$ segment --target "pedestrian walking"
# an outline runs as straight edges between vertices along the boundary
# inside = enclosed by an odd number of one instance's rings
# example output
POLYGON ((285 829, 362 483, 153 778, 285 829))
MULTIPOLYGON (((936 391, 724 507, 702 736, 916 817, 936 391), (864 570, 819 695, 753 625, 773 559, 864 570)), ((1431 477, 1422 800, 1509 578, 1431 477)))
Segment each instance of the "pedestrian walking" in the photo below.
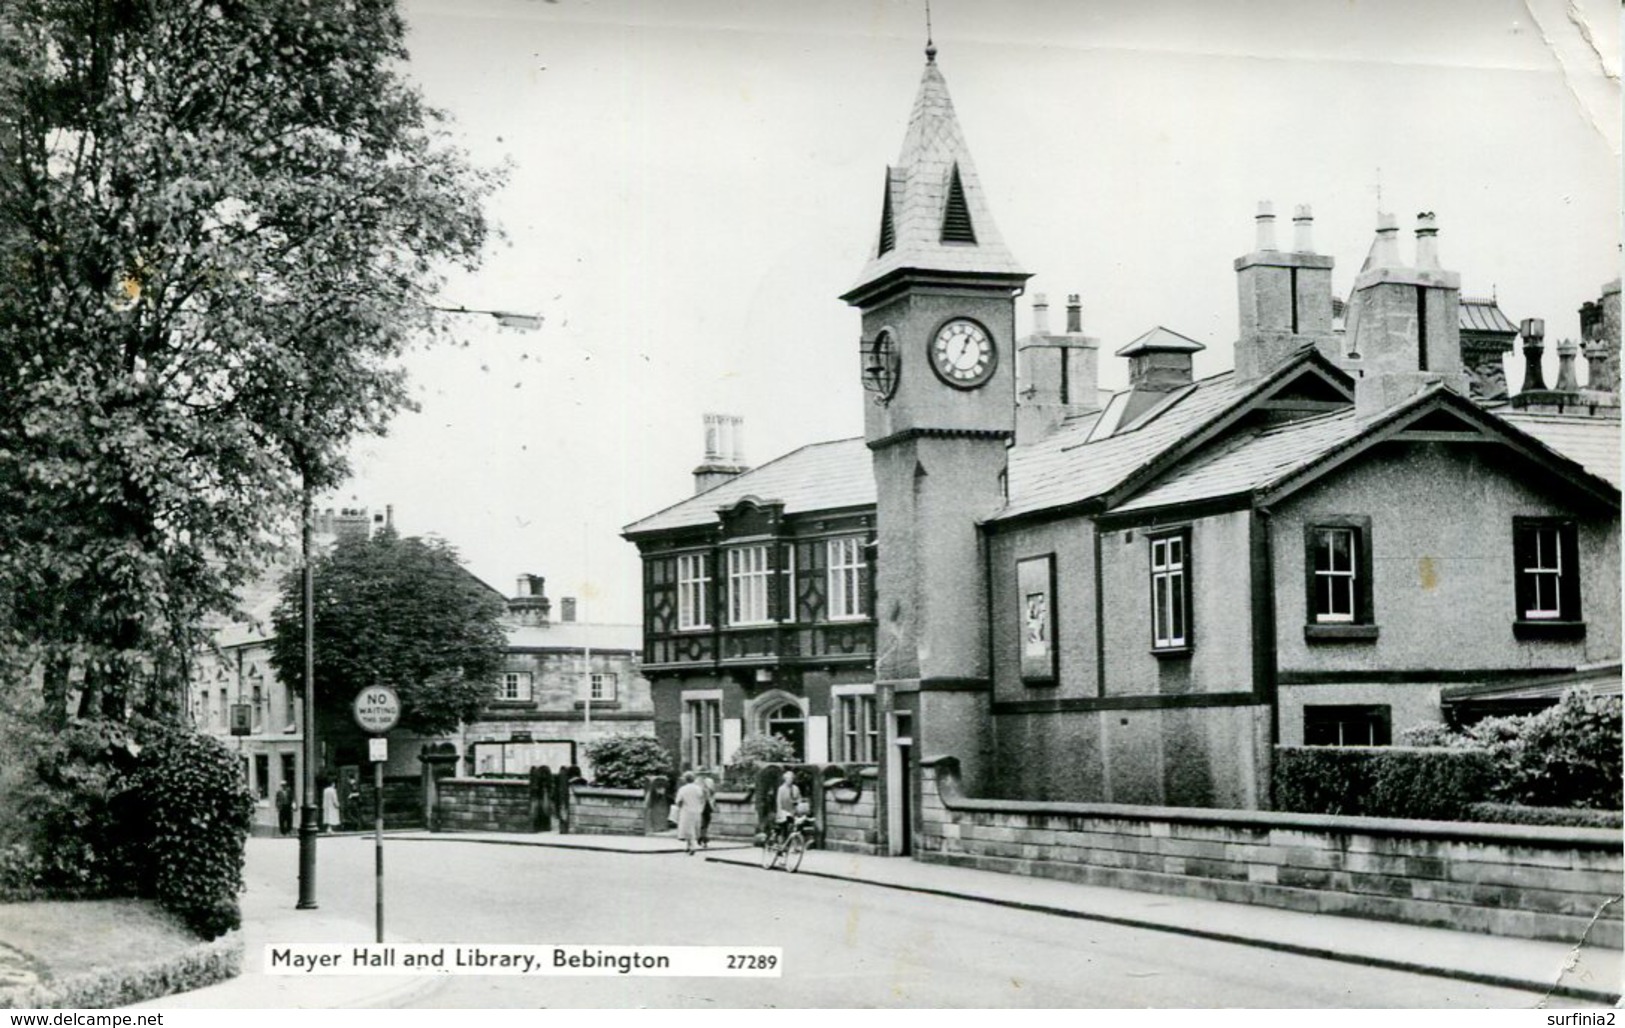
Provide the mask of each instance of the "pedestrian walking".
POLYGON ((710 823, 716 807, 715 792, 715 783, 709 775, 701 775, 698 780, 704 792, 704 801, 701 812, 698 840, 700 848, 708 848, 710 823))
POLYGON ((696 775, 692 771, 684 773, 684 784, 677 792, 675 802, 677 813, 677 837, 685 842, 687 854, 692 855, 699 835, 703 812, 706 802, 706 794, 704 788, 696 782, 696 775))
POLYGON ((335 782, 329 781, 324 790, 322 796, 321 827, 323 832, 330 832, 341 825, 341 815, 339 795, 335 782))
POLYGON ((283 780, 277 792, 275 799, 278 818, 279 833, 284 836, 288 835, 292 830, 293 801, 292 792, 287 782, 283 780))

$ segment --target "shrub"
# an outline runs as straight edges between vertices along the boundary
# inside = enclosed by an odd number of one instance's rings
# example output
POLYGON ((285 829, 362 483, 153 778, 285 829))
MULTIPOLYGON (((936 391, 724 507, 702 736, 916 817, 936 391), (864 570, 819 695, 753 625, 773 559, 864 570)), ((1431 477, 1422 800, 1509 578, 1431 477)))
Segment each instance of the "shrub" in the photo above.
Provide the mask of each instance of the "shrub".
POLYGON ((756 785, 758 769, 768 765, 784 764, 795 760, 795 752, 792 744, 777 736, 756 735, 743 740, 735 752, 732 760, 724 770, 724 787, 731 789, 750 789, 756 785))
POLYGON ((639 736, 620 736, 589 742, 585 749, 593 770, 593 780, 596 785, 613 788, 643 788, 649 777, 658 775, 671 778, 674 763, 668 751, 654 738, 639 736))
POLYGON ((1600 828, 1617 830, 1625 826, 1625 813, 1614 810, 1590 810, 1586 809, 1538 807, 1488 802, 1482 802, 1469 805, 1467 812, 1468 819, 1475 821, 1529 825, 1600 828))
POLYGON ((37 860, 36 884, 76 894, 126 894, 138 891, 140 861, 132 849, 140 840, 139 827, 128 820, 136 811, 127 796, 141 749, 136 733, 144 724, 98 719, 74 720, 45 743, 35 761, 35 774, 21 803, 22 812, 34 830, 28 844, 37 860))
POLYGON ((1491 742, 1490 749, 1501 768, 1503 780, 1497 798, 1536 807, 1579 807, 1610 810, 1622 809, 1621 699, 1617 696, 1590 696, 1571 690, 1555 706, 1522 719, 1515 740, 1491 742))
POLYGON ((1275 774, 1276 809, 1308 813, 1419 819, 1461 819, 1468 805, 1482 798, 1493 769, 1488 755, 1474 749, 1379 747, 1278 747, 1275 774))
POLYGON ((243 886, 244 846, 252 824, 253 801, 238 769, 236 757, 217 739, 190 731, 166 730, 143 750, 133 784, 143 807, 144 887, 165 907, 179 916, 205 939, 214 938, 241 925, 237 897, 243 886))

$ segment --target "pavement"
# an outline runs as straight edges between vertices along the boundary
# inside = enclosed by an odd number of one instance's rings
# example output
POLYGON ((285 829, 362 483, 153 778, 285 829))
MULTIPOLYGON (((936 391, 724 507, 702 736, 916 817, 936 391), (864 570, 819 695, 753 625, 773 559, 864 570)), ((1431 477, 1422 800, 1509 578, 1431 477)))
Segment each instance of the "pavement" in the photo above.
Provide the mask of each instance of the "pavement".
MULTIPOLYGON (((893 889, 1257 947, 1267 950, 1535 992, 1563 1005, 1563 1000, 1612 1005, 1619 1003, 1625 976, 1625 953, 1610 948, 1519 939, 1158 894, 1127 891, 894 858, 815 850, 808 853, 799 873, 893 889)), ((374 926, 313 911, 294 910, 252 884, 244 900, 244 973, 233 981, 137 1005, 148 1009, 380 1008, 407 1007, 431 992, 443 979, 430 977, 269 975, 262 972, 264 946, 269 943, 371 942, 374 926)), ((538 834, 390 832, 389 843, 432 845, 445 842, 560 848, 657 857, 683 853, 684 846, 671 836, 614 836, 538 834)), ((718 863, 758 864, 757 848, 741 842, 718 842, 700 856, 718 863)))

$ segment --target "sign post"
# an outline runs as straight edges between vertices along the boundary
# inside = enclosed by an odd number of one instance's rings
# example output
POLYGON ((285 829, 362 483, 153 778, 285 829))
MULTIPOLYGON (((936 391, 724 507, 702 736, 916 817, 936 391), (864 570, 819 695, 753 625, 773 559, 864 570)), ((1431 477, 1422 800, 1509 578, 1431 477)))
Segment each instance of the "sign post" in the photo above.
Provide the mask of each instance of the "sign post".
POLYGON ((369 741, 369 758, 373 764, 375 795, 375 822, 376 942, 384 943, 384 871, 383 838, 384 815, 383 800, 383 769, 387 756, 387 739, 383 736, 397 724, 402 709, 396 691, 386 685, 364 688, 356 697, 353 704, 354 720, 362 730, 371 734, 369 741))

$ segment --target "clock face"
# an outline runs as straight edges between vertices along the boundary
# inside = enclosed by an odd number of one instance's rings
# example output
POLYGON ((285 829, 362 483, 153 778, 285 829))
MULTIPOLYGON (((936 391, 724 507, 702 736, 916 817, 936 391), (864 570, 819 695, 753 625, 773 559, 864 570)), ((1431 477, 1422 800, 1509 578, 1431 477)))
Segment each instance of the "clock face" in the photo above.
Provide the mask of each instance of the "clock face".
POLYGON ((877 402, 883 405, 890 401, 897 389, 901 367, 900 355, 891 329, 882 329, 872 342, 863 343, 864 363, 863 379, 865 388, 879 394, 877 402))
POLYGON ((983 385, 991 378, 997 366, 997 350, 991 337, 985 328, 971 320, 960 318, 949 321, 940 328, 931 342, 929 355, 933 369, 944 382, 957 388, 970 389, 983 385))

